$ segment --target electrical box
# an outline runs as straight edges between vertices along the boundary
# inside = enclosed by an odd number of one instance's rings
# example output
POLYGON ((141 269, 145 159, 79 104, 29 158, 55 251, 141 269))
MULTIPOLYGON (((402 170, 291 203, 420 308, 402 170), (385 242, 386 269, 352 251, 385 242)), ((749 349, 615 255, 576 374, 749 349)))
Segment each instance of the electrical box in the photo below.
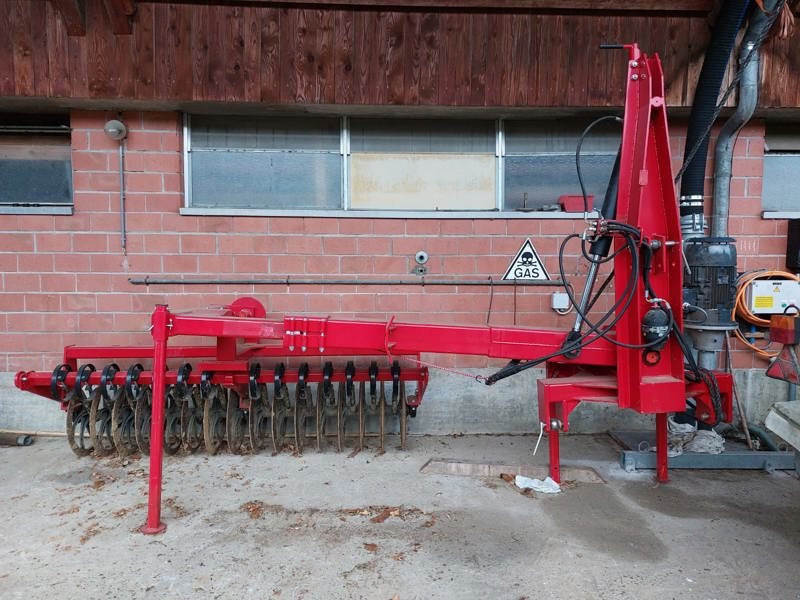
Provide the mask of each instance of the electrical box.
POLYGON ((559 311, 567 311, 570 307, 570 303, 568 295, 564 292, 554 292, 551 297, 551 309, 559 311))
POLYGON ((754 280, 747 290, 747 299, 749 310, 754 314, 794 314, 800 311, 800 282, 780 279, 770 280, 754 280), (797 309, 790 308, 797 307, 797 309))

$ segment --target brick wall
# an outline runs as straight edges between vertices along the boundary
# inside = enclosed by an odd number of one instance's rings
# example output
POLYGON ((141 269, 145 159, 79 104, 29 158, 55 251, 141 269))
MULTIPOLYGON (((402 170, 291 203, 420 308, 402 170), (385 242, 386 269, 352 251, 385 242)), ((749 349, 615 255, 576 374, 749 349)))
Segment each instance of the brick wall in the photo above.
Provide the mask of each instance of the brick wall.
MULTIPOLYGON (((471 220, 181 216, 182 194, 181 126, 177 113, 127 113, 122 116, 130 130, 126 146, 127 256, 122 255, 120 242, 118 144, 107 138, 101 129, 112 113, 77 111, 72 114, 75 215, 69 216, 0 216, 0 371, 51 369, 59 359, 63 345, 149 344, 149 315, 155 303, 166 302, 176 310, 228 303, 241 294, 257 296, 272 315, 294 312, 382 320, 394 315, 397 320, 449 323, 566 327, 573 317, 560 317, 549 309, 549 296, 556 288, 408 287, 379 288, 368 286, 132 286, 128 277, 234 276, 239 277, 300 276, 366 276, 408 278, 418 249, 430 253, 429 273, 475 279, 500 278, 524 239, 530 236, 552 276, 557 277, 556 254, 562 237, 582 227, 582 220, 490 219, 471 220)), ((786 222, 759 219, 764 126, 755 123, 744 130, 737 143, 732 186, 730 233, 738 238, 740 269, 783 267, 786 222)), ((445 366, 485 366, 486 358, 437 356, 435 361, 445 366)), ((755 366, 750 352, 735 353, 736 367, 755 366)), ((675 130, 673 152, 677 165, 684 145, 681 131, 675 130)), ((570 275, 583 270, 574 255, 565 264, 570 275)))

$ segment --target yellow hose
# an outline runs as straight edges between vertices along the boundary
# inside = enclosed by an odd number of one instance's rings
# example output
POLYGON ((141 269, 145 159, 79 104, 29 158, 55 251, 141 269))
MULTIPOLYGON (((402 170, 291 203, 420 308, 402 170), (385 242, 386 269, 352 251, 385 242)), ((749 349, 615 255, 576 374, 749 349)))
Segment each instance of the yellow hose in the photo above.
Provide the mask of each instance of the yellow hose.
MULTIPOLYGON (((738 284, 732 315, 732 320, 740 319, 762 328, 769 327, 770 321, 759 317, 752 313, 747 306, 746 297, 747 290, 755 280, 764 279, 781 278, 800 282, 800 277, 788 272, 775 270, 753 272, 743 275, 738 284)), ((777 357, 778 352, 771 352, 764 348, 760 348, 748 341, 741 329, 737 328, 735 334, 739 341, 760 356, 767 358, 777 357)))

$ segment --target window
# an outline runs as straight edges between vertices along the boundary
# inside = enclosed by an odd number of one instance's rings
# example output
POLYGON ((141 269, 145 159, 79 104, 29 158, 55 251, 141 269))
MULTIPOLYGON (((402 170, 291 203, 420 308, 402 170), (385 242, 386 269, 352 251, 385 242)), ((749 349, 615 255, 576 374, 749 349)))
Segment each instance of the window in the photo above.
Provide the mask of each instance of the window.
POLYGON ((434 210, 490 210, 496 208, 496 166, 494 121, 416 120, 392 120, 363 119, 351 121, 350 209, 434 210))
POLYGON ((191 206, 209 208, 226 207, 244 209, 337 209, 342 207, 342 176, 339 123, 338 119, 289 119, 192 116, 189 125, 190 136, 188 151, 190 155, 189 186, 191 190, 191 206))
POLYGON ((66 117, 49 117, 34 115, 15 116, 5 115, 0 118, 0 213, 53 213, 70 214, 72 205, 72 177, 70 131, 66 117))
MULTIPOLYGON (((230 117, 197 115, 186 118, 187 209, 186 213, 254 211, 298 211, 320 213, 384 214, 447 213, 506 211, 510 214, 531 211, 558 211, 559 196, 581 194, 575 170, 575 149, 579 135, 590 119, 534 120, 366 118, 230 117)), ((609 123, 597 127, 583 144, 581 165, 588 193, 595 195, 595 206, 601 204, 619 145, 620 128, 609 123)))
MULTIPOLYGON (((575 161, 576 146, 583 130, 589 122, 578 122, 574 118, 545 121, 505 121, 504 206, 506 210, 558 210, 558 198, 563 195, 580 195, 581 191, 577 176, 575 161)), ((587 194, 594 195, 594 206, 599 207, 602 203, 621 140, 621 128, 610 123, 603 123, 592 129, 581 147, 581 170, 587 194)))
POLYGON ((762 206, 765 211, 786 212, 797 212, 799 205, 797 191, 800 187, 800 124, 780 123, 768 123, 766 129, 762 199, 762 206))

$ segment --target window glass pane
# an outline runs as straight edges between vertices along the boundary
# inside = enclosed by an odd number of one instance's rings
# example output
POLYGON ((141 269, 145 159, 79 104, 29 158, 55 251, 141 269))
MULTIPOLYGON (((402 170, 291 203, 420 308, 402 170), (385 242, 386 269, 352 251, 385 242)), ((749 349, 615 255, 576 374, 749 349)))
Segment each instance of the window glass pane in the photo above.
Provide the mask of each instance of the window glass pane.
POLYGON ((489 210, 495 208, 495 195, 496 181, 494 156, 462 154, 401 154, 363 153, 353 155, 351 159, 351 208, 356 209, 418 210, 489 210))
POLYGON ((64 134, 0 134, 0 204, 23 206, 48 205, 72 205, 72 185, 71 152, 69 136, 64 134))
MULTIPOLYGON (((505 206, 506 210, 515 210, 523 208, 539 210, 546 206, 552 207, 557 204, 560 195, 580 195, 581 191, 576 172, 574 154, 540 154, 527 156, 507 156, 504 164, 505 206)), ((594 196, 594 206, 599 207, 602 203, 616 156, 608 154, 581 154, 581 168, 587 193, 594 196)))
POLYGON ((762 193, 762 206, 765 211, 800 211, 800 195, 798 191, 800 187, 800 153, 789 153, 773 154, 765 154, 764 161, 763 188, 762 193))
MULTIPOLYGON (((504 122, 505 136, 505 155, 559 152, 574 154, 581 134, 593 119, 557 119, 545 121, 519 121, 509 120, 504 122)), ((582 152, 595 152, 616 154, 621 141, 621 126, 613 122, 603 122, 596 125, 586 137, 582 146, 582 152)))
POLYGON ((390 152, 407 153, 495 153, 495 127, 493 121, 438 120, 428 119, 353 119, 350 126, 351 136, 350 148, 352 153, 365 152, 386 153, 390 152))
MULTIPOLYGON (((581 195, 575 162, 575 153, 581 134, 592 119, 573 119, 542 121, 505 121, 504 196, 504 210, 558 210, 558 198, 563 195, 581 195)), ((593 207, 601 206, 621 140, 621 126, 612 122, 603 122, 594 127, 584 140, 581 150, 581 169, 587 194, 594 196, 593 207)))
POLYGON ((318 150, 339 151, 340 144, 339 119, 300 118, 229 117, 201 115, 191 117, 191 145, 193 149, 215 148, 267 150, 318 150))
POLYGON ((193 151, 191 155, 192 191, 192 206, 272 209, 332 209, 341 208, 341 158, 339 154, 319 153, 193 151))

